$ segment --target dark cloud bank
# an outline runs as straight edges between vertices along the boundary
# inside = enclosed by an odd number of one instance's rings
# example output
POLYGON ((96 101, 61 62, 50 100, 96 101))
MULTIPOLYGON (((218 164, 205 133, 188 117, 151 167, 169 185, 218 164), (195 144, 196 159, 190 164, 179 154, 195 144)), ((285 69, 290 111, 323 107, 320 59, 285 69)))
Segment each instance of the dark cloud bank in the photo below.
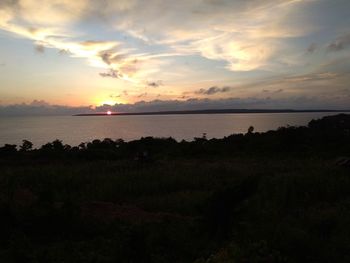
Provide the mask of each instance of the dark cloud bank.
POLYGON ((26 116, 47 115, 72 115, 78 112, 93 112, 92 106, 84 107, 75 107, 59 105, 51 105, 43 101, 35 100, 29 104, 21 103, 23 104, 16 104, 4 106, 0 106, 0 116, 26 116))
POLYGON ((105 112, 109 110, 117 112, 144 112, 165 111, 188 110, 219 109, 306 109, 328 109, 332 110, 343 109, 350 109, 349 105, 350 97, 341 101, 329 100, 327 101, 323 99, 314 97, 297 97, 285 99, 274 99, 268 97, 264 98, 244 98, 208 99, 168 100, 139 101, 133 104, 126 104, 104 105, 96 107, 88 106, 75 107, 58 105, 51 105, 43 101, 36 100, 29 104, 20 104, 0 106, 0 116, 16 116, 47 115, 51 116, 58 115, 70 115, 86 113, 92 113, 105 112))

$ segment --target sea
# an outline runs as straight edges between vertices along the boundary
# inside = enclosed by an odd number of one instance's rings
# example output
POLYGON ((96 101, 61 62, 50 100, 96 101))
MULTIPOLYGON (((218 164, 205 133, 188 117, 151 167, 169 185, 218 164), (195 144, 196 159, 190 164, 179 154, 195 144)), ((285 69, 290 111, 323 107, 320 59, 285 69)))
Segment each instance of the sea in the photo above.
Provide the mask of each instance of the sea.
POLYGON ((158 137, 172 137, 178 141, 185 140, 190 141, 197 137, 202 137, 204 134, 208 139, 213 138, 222 138, 231 134, 246 133, 249 127, 253 126, 255 132, 264 132, 270 130, 274 130, 286 126, 300 126, 307 125, 309 121, 331 115, 340 114, 333 112, 310 112, 306 113, 255 113, 233 114, 207 114, 163 115, 102 116, 22 116, 0 117, 0 146, 7 144, 13 144, 20 145, 24 139, 31 141, 35 147, 39 147, 44 144, 57 139, 62 140, 66 144, 73 146, 96 139, 102 139, 106 138, 117 139, 122 139, 126 141, 138 139, 149 136, 158 137))

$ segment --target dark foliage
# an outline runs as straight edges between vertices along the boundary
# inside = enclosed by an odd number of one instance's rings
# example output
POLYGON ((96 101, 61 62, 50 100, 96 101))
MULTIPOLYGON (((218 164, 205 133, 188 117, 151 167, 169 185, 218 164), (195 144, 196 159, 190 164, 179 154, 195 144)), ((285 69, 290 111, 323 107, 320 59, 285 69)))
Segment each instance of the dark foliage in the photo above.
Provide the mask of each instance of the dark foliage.
POLYGON ((6 145, 0 148, 0 262, 197 262, 350 262, 350 171, 348 166, 350 151, 350 115, 339 115, 312 121, 305 127, 287 127, 264 133, 255 133, 251 127, 247 134, 238 134, 219 139, 207 139, 205 135, 190 142, 177 142, 171 138, 154 138, 148 137, 128 142, 110 139, 98 140, 72 147, 57 140, 34 150, 30 141, 24 140, 22 146, 6 145))

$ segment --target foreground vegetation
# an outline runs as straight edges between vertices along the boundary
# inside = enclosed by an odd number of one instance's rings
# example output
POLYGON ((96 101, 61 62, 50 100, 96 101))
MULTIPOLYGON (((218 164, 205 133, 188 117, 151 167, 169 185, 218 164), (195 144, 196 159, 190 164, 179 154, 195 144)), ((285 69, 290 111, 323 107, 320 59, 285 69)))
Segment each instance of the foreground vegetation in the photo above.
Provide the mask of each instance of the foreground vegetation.
POLYGON ((39 149, 32 149, 32 144, 26 140, 20 147, 6 145, 0 149, 0 262, 214 262, 350 262, 350 162, 346 156, 350 156, 350 115, 339 115, 310 122, 308 127, 287 127, 265 133, 255 133, 251 127, 247 134, 232 135, 222 139, 195 138, 193 142, 177 142, 172 139, 145 138, 130 142, 108 139, 95 141, 75 147, 64 145, 58 140, 44 145, 39 149))

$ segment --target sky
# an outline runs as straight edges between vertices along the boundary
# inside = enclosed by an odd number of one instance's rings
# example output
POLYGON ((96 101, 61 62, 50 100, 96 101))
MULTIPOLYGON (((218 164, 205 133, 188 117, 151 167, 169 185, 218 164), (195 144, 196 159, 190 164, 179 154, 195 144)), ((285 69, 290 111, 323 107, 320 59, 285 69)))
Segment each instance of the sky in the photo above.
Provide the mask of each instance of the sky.
POLYGON ((129 0, 0 0, 0 114, 35 113, 80 113, 110 109, 116 111, 178 110, 212 108, 350 109, 350 1, 346 0, 129 0))

